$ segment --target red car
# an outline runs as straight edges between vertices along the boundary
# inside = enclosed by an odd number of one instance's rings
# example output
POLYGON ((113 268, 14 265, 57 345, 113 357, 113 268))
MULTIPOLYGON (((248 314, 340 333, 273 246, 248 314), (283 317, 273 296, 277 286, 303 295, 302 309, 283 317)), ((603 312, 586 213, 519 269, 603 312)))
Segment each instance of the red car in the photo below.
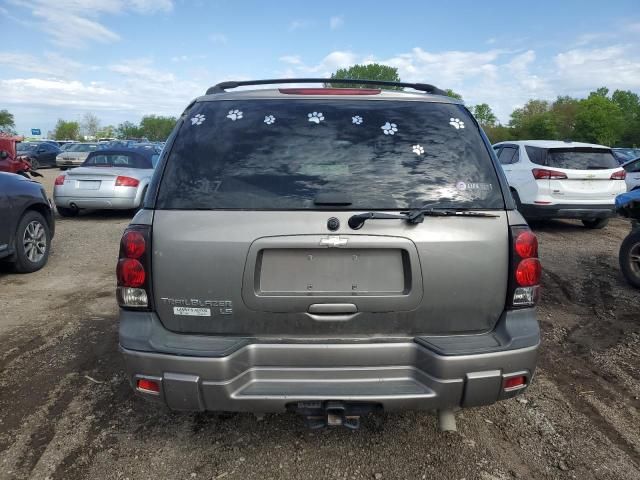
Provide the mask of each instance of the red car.
POLYGON ((31 169, 31 165, 28 159, 22 156, 18 156, 16 147, 17 143, 23 140, 23 137, 10 135, 0 135, 0 171, 12 173, 16 173, 29 172, 31 169))

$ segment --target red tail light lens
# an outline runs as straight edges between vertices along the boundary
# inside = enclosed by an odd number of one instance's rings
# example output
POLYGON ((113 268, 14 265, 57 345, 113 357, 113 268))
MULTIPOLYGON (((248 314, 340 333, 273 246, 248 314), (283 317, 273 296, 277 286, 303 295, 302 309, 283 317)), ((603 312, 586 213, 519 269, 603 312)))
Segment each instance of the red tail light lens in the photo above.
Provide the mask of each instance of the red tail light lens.
POLYGON ((515 248, 516 252, 520 258, 524 259, 538 256, 538 243, 537 238, 531 231, 527 230, 518 235, 515 241, 515 248))
POLYGON ((142 264, 136 259, 127 258, 118 261, 117 270, 118 283, 120 286, 137 288, 142 286, 145 282, 146 276, 145 270, 142 264))
POLYGON ((122 245, 124 249, 125 254, 127 258, 136 259, 140 258, 145 252, 146 244, 144 237, 140 232, 136 231, 127 231, 123 236, 122 241, 122 245))
POLYGON ((536 180, 547 179, 567 179, 567 175, 565 173, 547 169, 539 169, 537 168, 532 170, 533 175, 536 180))
POLYGON ((64 185, 65 175, 60 175, 55 178, 55 180, 54 185, 57 186, 64 185))
POLYGON ((526 377, 522 375, 523 376, 517 376, 504 379, 504 387, 503 385, 504 390, 509 390, 519 388, 526 386, 526 381, 527 381, 526 377))
POLYGON ((614 172, 611 176, 610 179, 615 180, 625 180, 626 178, 626 171, 624 170, 614 172))
POLYGON ((115 182, 115 186, 136 187, 139 185, 140 181, 137 179, 131 177, 123 176, 118 176, 115 182))
POLYGON ((137 384, 137 389, 143 392, 148 393, 160 393, 160 386, 159 382, 153 380, 147 379, 138 379, 137 384))
POLYGON ((522 287, 530 287, 538 285, 540 283, 541 273, 541 264, 537 258, 528 258, 521 261, 516 268, 515 276, 517 284, 522 287))
POLYGON ((380 89, 349 88, 286 88, 284 89, 279 89, 280 93, 284 94, 307 95, 376 95, 381 93, 380 89))

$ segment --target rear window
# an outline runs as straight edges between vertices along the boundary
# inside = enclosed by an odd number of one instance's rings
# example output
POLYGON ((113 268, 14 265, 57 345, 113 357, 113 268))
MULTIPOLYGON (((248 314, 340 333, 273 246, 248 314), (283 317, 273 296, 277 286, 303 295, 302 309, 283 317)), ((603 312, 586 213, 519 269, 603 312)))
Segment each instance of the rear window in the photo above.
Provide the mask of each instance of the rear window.
POLYGON ((89 156, 81 166, 110 167, 125 167, 132 168, 149 169, 153 168, 150 160, 143 156, 132 153, 94 153, 89 156))
POLYGON ((493 163, 476 126, 463 107, 452 104, 398 101, 292 100, 217 101, 197 103, 188 113, 175 139, 160 186, 156 209, 301 209, 328 208, 317 199, 337 194, 335 198, 349 199, 339 208, 354 209, 406 209, 428 205, 473 208, 505 208, 493 163))
POLYGON ((97 144, 74 144, 67 148, 67 151, 72 152, 90 152, 95 150, 99 147, 98 146, 97 144))
POLYGON ((527 155, 532 162, 541 165, 563 169, 582 170, 615 169, 619 166, 610 149, 584 148, 557 148, 547 149, 529 146, 526 146, 527 155))

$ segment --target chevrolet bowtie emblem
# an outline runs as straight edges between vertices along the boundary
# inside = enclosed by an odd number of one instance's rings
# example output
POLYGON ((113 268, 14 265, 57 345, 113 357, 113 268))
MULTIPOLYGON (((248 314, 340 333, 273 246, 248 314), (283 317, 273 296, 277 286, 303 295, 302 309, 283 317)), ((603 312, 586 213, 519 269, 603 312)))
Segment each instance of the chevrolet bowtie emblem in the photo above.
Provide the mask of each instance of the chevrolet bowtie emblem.
POLYGON ((339 236, 329 236, 331 237, 323 238, 319 241, 321 246, 334 247, 339 247, 344 246, 348 243, 348 239, 344 238, 340 238, 339 236))

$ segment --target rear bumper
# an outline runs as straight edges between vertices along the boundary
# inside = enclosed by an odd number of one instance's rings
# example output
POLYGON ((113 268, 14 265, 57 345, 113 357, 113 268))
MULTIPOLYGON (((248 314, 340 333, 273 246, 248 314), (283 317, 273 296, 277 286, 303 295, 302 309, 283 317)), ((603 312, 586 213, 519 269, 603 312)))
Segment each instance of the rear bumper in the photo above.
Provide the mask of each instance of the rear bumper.
POLYGON ((609 218, 615 216, 615 207, 612 202, 611 204, 558 204, 546 205, 522 204, 521 212, 526 219, 549 219, 553 218, 574 219, 592 219, 609 218))
POLYGON ((54 201, 55 205, 65 208, 74 208, 74 206, 81 209, 130 209, 137 208, 136 197, 90 197, 68 196, 55 196, 54 201))
POLYGON ((299 402, 337 401, 341 402, 376 404, 387 410, 428 410, 485 405, 519 394, 523 389, 504 391, 503 384, 506 377, 524 375, 529 385, 534 374, 539 344, 539 330, 533 309, 506 313, 495 331, 481 335, 426 337, 349 341, 311 339, 285 342, 266 339, 251 339, 232 337, 207 337, 175 334, 155 335, 156 325, 152 314, 121 312, 120 347, 124 357, 129 379, 134 389, 139 378, 153 379, 161 385, 159 394, 137 392, 144 397, 164 403, 174 410, 280 412, 299 402), (181 354, 167 352, 177 348, 183 349, 181 354))

